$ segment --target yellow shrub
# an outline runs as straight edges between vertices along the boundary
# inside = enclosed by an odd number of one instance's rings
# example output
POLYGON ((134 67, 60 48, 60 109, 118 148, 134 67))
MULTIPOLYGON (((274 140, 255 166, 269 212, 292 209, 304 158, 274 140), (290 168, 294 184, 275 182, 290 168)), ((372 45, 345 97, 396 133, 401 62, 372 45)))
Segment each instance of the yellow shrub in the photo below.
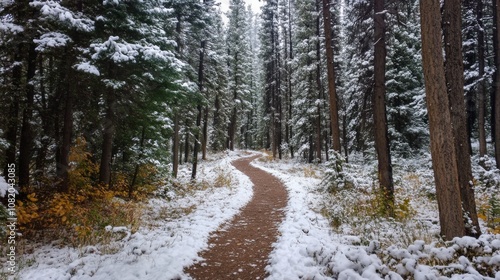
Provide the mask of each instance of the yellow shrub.
MULTIPOLYGON (((130 230, 134 231, 138 229, 142 212, 142 207, 140 203, 135 201, 126 201, 117 197, 128 197, 130 182, 128 174, 113 174, 114 185, 112 190, 108 185, 98 184, 96 180, 99 170, 99 166, 91 160, 91 156, 87 151, 86 144, 83 138, 78 138, 69 155, 71 166, 68 172, 69 180, 68 192, 64 193, 50 192, 45 189, 33 189, 33 193, 29 194, 26 200, 18 202, 18 220, 25 237, 29 239, 30 235, 42 230, 47 237, 62 238, 76 245, 102 242, 104 237, 109 238, 112 233, 106 233, 105 226, 130 226, 130 230)), ((136 180, 136 187, 132 193, 136 197, 145 197, 150 190, 153 180, 149 179, 156 170, 153 166, 143 165, 139 170, 136 180)))
POLYGON ((16 209, 18 222, 22 231, 28 227, 26 226, 37 220, 39 217, 38 211, 39 209, 36 203, 38 200, 36 197, 35 193, 32 193, 27 196, 27 201, 23 202, 19 200, 17 202, 17 207, 16 209))

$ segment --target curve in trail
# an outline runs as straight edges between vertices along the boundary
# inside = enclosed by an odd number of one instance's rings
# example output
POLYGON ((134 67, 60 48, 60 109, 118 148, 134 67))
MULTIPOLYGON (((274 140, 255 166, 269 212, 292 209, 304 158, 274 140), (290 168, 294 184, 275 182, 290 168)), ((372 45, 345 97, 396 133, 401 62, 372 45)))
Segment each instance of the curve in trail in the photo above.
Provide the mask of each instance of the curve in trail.
POLYGON ((251 166, 250 162, 260 156, 255 156, 237 160, 232 163, 236 168, 248 176, 254 185, 254 193, 250 202, 231 221, 212 234, 209 240, 209 249, 199 254, 204 260, 186 269, 187 273, 196 280, 251 279, 263 279, 267 276, 265 271, 272 248, 272 244, 277 241, 278 227, 284 217, 284 208, 287 203, 287 192, 282 183, 277 178, 262 170, 251 166))

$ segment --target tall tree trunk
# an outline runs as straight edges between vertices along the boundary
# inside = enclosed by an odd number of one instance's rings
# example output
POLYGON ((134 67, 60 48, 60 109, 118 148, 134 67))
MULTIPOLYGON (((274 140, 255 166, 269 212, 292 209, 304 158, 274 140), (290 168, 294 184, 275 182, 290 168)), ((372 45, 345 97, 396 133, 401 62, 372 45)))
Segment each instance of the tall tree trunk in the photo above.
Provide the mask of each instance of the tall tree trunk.
MULTIPOLYGON (((38 65, 40 81, 39 83, 40 105, 40 113, 41 129, 45 135, 50 135, 50 128, 52 123, 51 119, 52 115, 49 111, 49 108, 47 98, 46 82, 47 78, 45 75, 44 62, 47 59, 40 54, 38 56, 38 65)), ((46 161, 50 143, 51 142, 49 137, 44 137, 40 140, 40 144, 37 150, 37 154, 35 162, 36 171, 36 175, 35 180, 39 181, 46 176, 45 169, 46 161)), ((51 59, 49 59, 49 66, 51 63, 51 59)), ((49 74, 52 69, 50 65, 49 74)))
MULTIPOLYGON (((237 110, 235 106, 232 110, 229 127, 228 144, 228 148, 232 151, 234 150, 235 132, 236 128, 237 114, 237 110)), ((237 104, 233 105, 236 106, 236 105, 237 104)))
POLYGON ((207 155, 208 135, 208 114, 209 110, 206 106, 203 110, 203 117, 202 142, 202 159, 205 160, 207 159, 207 155))
POLYGON ((374 50, 374 81, 375 85, 373 99, 373 110, 375 138, 375 143, 378 161, 378 175, 380 184, 385 197, 384 206, 386 211, 390 216, 394 215, 394 190, 392 174, 392 170, 389 141, 388 137, 387 118, 385 104, 385 72, 386 58, 385 29, 384 0, 375 0, 374 5, 374 21, 375 25, 374 32, 375 39, 374 50))
MULTIPOLYGON (((289 0, 288 5, 289 3, 288 10, 288 19, 289 17, 288 26, 289 55, 290 61, 293 61, 294 57, 293 52, 292 29, 292 11, 291 13, 292 5, 292 0, 289 0)), ((293 101, 292 90, 292 80, 290 77, 288 88, 289 88, 288 95, 289 102, 288 104, 288 108, 287 108, 290 119, 292 118, 292 105, 293 101)), ((286 123, 289 127, 289 139, 291 140, 293 137, 293 129, 291 125, 292 124, 286 123)), ((293 145, 289 145, 290 150, 291 158, 294 158, 294 150, 293 145)), ((292 68, 290 65, 290 72, 289 74, 291 78, 292 72, 292 68)))
MULTIPOLYGON (((193 163, 191 179, 195 179, 197 174, 198 157, 198 153, 200 148, 200 135, 201 129, 202 109, 202 105, 198 103, 197 109, 198 111, 196 121, 196 126, 195 139, 193 155, 193 163)), ((204 57, 206 44, 206 40, 201 40, 201 46, 199 56, 198 79, 198 84, 200 95, 203 95, 204 63, 204 57)))
POLYGON ((142 126, 142 130, 141 135, 139 147, 139 153, 132 180, 129 186, 128 191, 128 197, 131 198, 133 197, 133 191, 134 193, 136 183, 140 168, 140 163, 144 155, 144 146, 146 131, 146 126, 142 126))
POLYGON ((496 165, 499 170, 500 168, 500 41, 500 0, 492 0, 493 4, 494 26, 493 32, 494 54, 494 61, 496 70, 495 70, 493 87, 494 91, 495 101, 494 105, 495 109, 494 121, 495 131, 495 153, 496 165))
POLYGON ((277 159, 278 152, 277 121, 277 99, 279 88, 278 90, 277 77, 277 71, 279 71, 277 63, 277 50, 278 43, 277 36, 278 30, 276 30, 275 23, 274 19, 276 15, 273 13, 272 17, 273 21, 271 25, 271 44, 272 48, 271 59, 272 60, 271 65, 270 80, 272 84, 271 87, 271 95, 272 93, 271 102, 271 115, 272 147, 273 159, 277 159))
POLYGON ((478 47, 478 65, 479 69, 478 102, 478 119, 479 141, 479 152, 480 158, 487 154, 486 133, 485 125, 486 119, 486 82, 484 74, 485 74, 485 41, 484 36, 483 13, 483 0, 477 0, 477 8, 476 13, 478 25, 477 29, 478 47))
MULTIPOLYGON (((281 83, 281 61, 279 47, 277 44, 276 49, 276 76, 277 74, 276 81, 276 109, 277 113, 275 126, 276 126, 275 132, 276 134, 277 147, 278 153, 278 158, 282 160, 282 143, 283 139, 282 130, 283 115, 282 106, 281 83)), ((279 38, 277 38, 275 42, 279 42, 279 38)), ((278 33, 275 34, 278 36, 278 33)))
POLYGON ((446 57, 445 64, 445 75, 447 88, 447 92, 451 115, 452 131, 454 141, 449 143, 454 143, 456 157, 461 198, 464 210, 472 222, 472 227, 466 229, 466 235, 477 236, 480 232, 474 198, 474 192, 470 184, 473 180, 472 176, 471 165, 468 141, 466 131, 466 116, 464 94, 464 84, 462 48, 461 30, 462 26, 461 13, 461 0, 445 0, 443 12, 443 23, 444 44, 446 57))
POLYGON ((190 136, 189 125, 188 126, 186 121, 185 143, 184 141, 184 163, 187 163, 189 160, 189 153, 190 149, 189 140, 190 136))
POLYGON ((179 113, 175 110, 174 117, 174 133, 173 137, 172 158, 173 163, 172 170, 172 174, 174 178, 177 178, 178 173, 179 159, 179 148, 180 150, 179 143, 179 113))
MULTIPOLYGON (((321 106, 318 101, 317 107, 317 113, 318 115, 316 121, 316 158, 320 163, 322 160, 322 130, 321 119, 322 121, 321 106)), ((321 48, 320 41, 316 39, 316 58, 317 62, 316 65, 316 86, 318 91, 318 95, 317 100, 323 100, 324 95, 322 94, 323 88, 321 78, 321 48)), ((316 17, 316 34, 317 38, 320 38, 320 19, 321 17, 320 12, 321 0, 316 0, 316 12, 318 13, 316 17)))
POLYGON ((33 116, 33 111, 35 90, 32 82, 35 75, 36 67, 36 58, 37 54, 35 50, 35 43, 29 43, 28 46, 27 69, 26 83, 26 93, 25 106, 23 112, 23 118, 21 130, 19 158, 19 186, 22 192, 27 187, 30 185, 30 165, 33 149, 33 132, 31 124, 33 116))
POLYGON ((313 137, 312 133, 310 133, 309 137, 309 141, 308 158, 308 162, 311 163, 314 161, 314 146, 313 137))
POLYGON ((465 227, 463 221, 458 172, 456 149, 449 143, 454 143, 451 115, 444 68, 444 61, 442 53, 443 47, 441 34, 440 0, 420 0, 423 67, 426 91, 426 101, 428 109, 431 144, 431 151, 440 219, 441 235, 447 240, 465 235, 465 227))
MULTIPOLYGON (((478 114, 477 109, 476 93, 473 87, 469 87, 465 92, 466 120, 467 142, 469 154, 473 154, 471 140, 474 136, 472 135, 478 114)), ((474 44, 466 47, 462 47, 464 54, 463 63, 464 72, 471 71, 476 71, 475 67, 477 60, 474 44)), ((470 17, 469 21, 469 26, 464 26, 466 29, 464 36, 466 42, 474 41, 474 31, 475 27, 470 25, 474 25, 476 24, 470 17)), ((476 0, 461 0, 465 11, 475 11, 477 7, 476 0)), ((472 75, 465 77, 465 84, 469 85, 473 83, 476 78, 472 75)), ((445 33, 447 26, 443 26, 445 33)), ((462 36, 460 31, 457 36, 462 36)))
MULTIPOLYGON (((59 186, 59 191, 63 192, 67 192, 69 189, 69 157, 71 145, 71 140, 73 128, 73 97, 72 91, 70 88, 70 81, 67 81, 65 97, 66 101, 64 111, 64 116, 62 136, 62 141, 60 149, 60 162, 57 164, 60 165, 58 177, 62 180, 59 186)), ((70 75, 65 78, 69 79, 70 75)))
POLYGON ((220 99, 218 93, 216 93, 214 105, 215 110, 214 111, 213 116, 213 120, 214 136, 212 148, 213 149, 217 151, 223 147, 223 143, 221 143, 221 142, 223 138, 221 135, 222 133, 219 129, 221 128, 219 127, 221 120, 220 116, 221 104, 220 99))
POLYGON ((5 133, 5 139, 9 145, 5 152, 5 160, 6 160, 3 172, 5 178, 7 178, 8 172, 8 166, 16 161, 16 153, 17 137, 19 117, 19 97, 22 91, 21 84, 22 75, 21 56, 21 48, 19 48, 14 58, 14 63, 12 75, 12 87, 13 93, 11 97, 11 103, 9 109, 9 115, 7 129, 5 133))
POLYGON ((334 63, 334 55, 332 43, 332 34, 330 6, 331 3, 330 0, 322 0, 323 6, 323 12, 324 28, 326 48, 327 70, 328 83, 329 95, 329 105, 330 117, 332 140, 332 148, 339 153, 341 152, 340 131, 338 109, 338 105, 336 88, 335 81, 336 81, 334 63))
MULTIPOLYGON (((489 120, 490 122, 490 132, 492 144, 496 143, 495 138, 496 140, 496 131, 495 122, 497 111, 498 111, 495 106, 496 102, 496 92, 495 88, 496 78, 496 70, 492 75, 492 83, 490 93, 490 102, 489 107, 491 111, 489 120)), ((492 50, 489 54, 494 58, 493 62, 493 66, 497 67, 495 55, 496 50, 498 42, 497 34, 496 21, 497 16, 496 15, 496 0, 492 0, 491 6, 493 19, 492 20, 492 50)))
MULTIPOLYGON (((286 89, 284 99, 284 106, 285 106, 283 114, 284 114, 285 130, 284 137, 284 141, 289 149, 291 148, 290 135, 290 122, 291 116, 288 112, 289 105, 291 101, 290 97, 291 87, 291 71, 289 49, 288 29, 289 25, 283 25, 283 35, 284 45, 283 49, 284 55, 284 69, 285 73, 284 82, 286 89)), ((285 14, 290 14, 289 5, 285 14)), ((290 24, 290 18, 288 15, 288 24, 290 24)))
POLYGON ((347 118, 347 114, 344 113, 343 116, 342 128, 344 152, 344 155, 346 163, 349 162, 349 151, 348 146, 349 144, 348 139, 347 118))

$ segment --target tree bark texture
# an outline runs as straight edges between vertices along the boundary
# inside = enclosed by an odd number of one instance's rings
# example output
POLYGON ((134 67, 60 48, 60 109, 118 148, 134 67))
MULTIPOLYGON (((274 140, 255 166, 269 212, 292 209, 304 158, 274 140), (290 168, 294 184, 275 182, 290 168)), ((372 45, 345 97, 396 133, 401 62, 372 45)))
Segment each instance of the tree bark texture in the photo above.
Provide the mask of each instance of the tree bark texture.
MULTIPOLYGON (((198 104, 197 109, 196 127, 195 136, 193 156, 193 163, 191 179, 195 179, 197 174, 198 157, 198 153, 200 148, 200 134, 202 129, 201 127, 201 123, 203 111, 201 104, 198 104)), ((204 63, 204 57, 206 44, 206 40, 201 40, 201 46, 199 55, 198 80, 198 84, 200 95, 203 95, 204 63)), ((201 103, 201 99, 199 102, 201 103)))
POLYGON ((478 236, 479 232, 479 227, 474 197, 474 192, 471 185, 472 179, 471 163, 469 149, 469 145, 466 130, 467 132, 466 110, 464 96, 464 83, 461 28, 462 28, 461 11, 461 0, 445 0, 443 14, 443 25, 444 44, 446 57, 445 64, 445 75, 447 88, 447 92, 451 115, 452 130, 456 157, 461 198, 464 209, 472 223, 472 227, 467 229, 467 235, 478 236))
POLYGON ((338 106, 336 86, 335 81, 336 81, 336 77, 334 65, 334 55, 332 41, 332 34, 330 6, 331 3, 330 0, 322 0, 323 8, 322 7, 323 13, 324 28, 325 38, 326 54, 327 66, 327 72, 329 95, 329 105, 330 117, 332 140, 332 148, 336 151, 340 153, 341 152, 340 131, 338 110, 338 106))
POLYGON ((499 43, 500 35, 500 0, 493 0, 494 24, 493 36, 494 48, 494 61, 496 68, 494 76, 494 90, 495 100, 494 104, 495 110, 494 120, 495 132, 495 153, 496 165, 500 170, 500 41, 499 43))
POLYGON ((207 159, 207 155, 208 135, 208 120, 209 110, 206 106, 203 110, 203 117, 202 142, 202 159, 205 160, 207 159))
POLYGON ((20 63, 21 59, 20 52, 21 54, 21 48, 18 48, 18 52, 15 54, 14 59, 15 65, 12 70, 12 89, 15 94, 13 94, 9 110, 9 122, 5 134, 5 138, 9 145, 5 152, 5 156, 4 177, 7 178, 8 173, 8 169, 9 164, 15 163, 16 159, 17 131, 18 133, 19 104, 20 106, 19 96, 22 91, 21 85, 22 73, 22 68, 20 63))
POLYGON ((19 185, 22 193, 24 188, 30 186, 30 165, 33 149, 33 130, 31 126, 33 115, 33 111, 35 91, 32 81, 35 75, 36 69, 36 60, 37 54, 35 50, 35 43, 28 43, 27 69, 25 91, 25 102, 24 106, 20 140, 19 157, 19 185))
MULTIPOLYGON (((69 159, 71 144, 73 128, 73 93, 70 87, 70 81, 67 81, 66 92, 66 102, 64 110, 64 116, 62 138, 62 142, 60 148, 61 152, 60 157, 59 168, 60 174, 57 175, 62 181, 59 186, 59 191, 63 192, 67 192, 69 189, 69 159)), ((66 77, 69 79, 69 76, 66 77)))
POLYGON ((179 151, 180 147, 179 142, 179 115, 177 111, 176 111, 174 115, 174 127, 173 144, 172 151, 173 157, 172 155, 173 168, 172 173, 174 178, 177 178, 179 162, 179 151))
MULTIPOLYGON (((318 162, 322 161, 322 116, 321 104, 322 103, 318 102, 317 107, 316 130, 316 159, 318 162)), ((317 100, 322 100, 322 94, 323 88, 321 78, 321 47, 320 42, 318 39, 316 42, 316 61, 317 59, 316 68, 316 83, 318 94, 317 100)), ((319 39, 320 35, 320 16, 321 18, 320 11, 321 7, 320 0, 316 0, 316 10, 318 14, 316 18, 316 35, 319 39)))
POLYGON ((423 66, 426 91, 426 101, 428 109, 431 144, 431 151, 438 203, 441 234, 447 241, 455 237, 465 236, 465 227, 463 221, 456 153, 456 148, 449 143, 454 143, 451 116, 444 67, 444 61, 442 53, 443 47, 441 32, 440 0, 421 0, 420 4, 423 66))
POLYGON ((480 158, 487 154, 486 131, 485 125, 486 119, 486 90, 485 69, 485 39, 484 35, 483 14, 483 0, 477 0, 477 8, 476 13, 478 25, 477 28, 477 36, 478 40, 477 44, 478 48, 478 70, 479 74, 478 95, 478 121, 479 143, 479 152, 480 158))
POLYGON ((385 102, 385 94, 386 90, 385 85, 386 48, 385 37, 385 17, 384 12, 385 0, 375 0, 374 5, 374 37, 375 41, 374 46, 374 83, 373 106, 375 141, 375 145, 378 161, 378 176, 381 188, 385 197, 384 205, 388 214, 392 216, 394 213, 394 190, 392 172, 392 168, 389 143, 385 102))

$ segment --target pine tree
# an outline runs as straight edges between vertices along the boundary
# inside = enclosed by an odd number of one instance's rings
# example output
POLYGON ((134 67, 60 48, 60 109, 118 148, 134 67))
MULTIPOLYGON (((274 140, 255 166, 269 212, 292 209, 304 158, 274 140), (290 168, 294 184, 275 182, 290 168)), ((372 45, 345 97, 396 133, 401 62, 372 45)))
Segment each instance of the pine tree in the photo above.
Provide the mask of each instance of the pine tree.
POLYGON ((385 196, 384 205, 387 214, 394 215, 394 188, 392 174, 392 168, 389 139, 388 137, 387 118, 385 96, 386 92, 385 87, 386 48, 385 35, 385 0, 375 0, 374 5, 374 85, 373 106, 375 141, 375 148, 377 153, 378 165, 378 177, 380 185, 385 196))
POLYGON ((386 74, 387 80, 387 112, 389 131, 389 136, 391 140, 391 151, 405 157, 421 150, 428 142, 428 130, 426 122, 427 112, 425 105, 425 92, 423 86, 423 78, 421 56, 420 27, 420 18, 418 12, 418 1, 399 3, 394 6, 395 13, 388 13, 387 70, 386 74))
POLYGON ((321 150, 321 131, 322 129, 320 119, 321 112, 319 108, 324 107, 324 101, 318 82, 321 78, 321 71, 318 71, 321 62, 317 54, 319 41, 318 30, 319 27, 318 22, 320 14, 316 3, 307 1, 295 1, 296 13, 295 19, 297 17, 295 37, 296 41, 292 66, 297 70, 293 72, 292 81, 296 94, 293 98, 292 127, 294 134, 292 140, 295 150, 310 162, 321 159, 321 154, 318 154, 318 150, 321 150))
POLYGON ((346 46, 342 50, 341 60, 345 67, 341 74, 340 90, 345 114, 345 128, 344 142, 348 143, 349 150, 366 151, 369 143, 372 139, 370 131, 372 124, 371 96, 373 92, 373 50, 371 46, 373 35, 373 19, 371 15, 373 7, 370 1, 346 1, 345 21, 343 45, 346 46))
POLYGON ((281 155, 281 108, 280 65, 279 30, 279 15, 278 2, 273 0, 267 0, 262 9, 262 31, 260 35, 261 41, 261 54, 264 64, 263 68, 264 74, 263 82, 264 100, 264 115, 265 125, 263 129, 265 136, 265 143, 264 148, 272 150, 274 158, 281 155))
POLYGON ((213 22, 210 28, 211 39, 207 47, 206 86, 206 94, 208 98, 208 102, 214 110, 208 110, 212 117, 211 126, 206 128, 210 130, 208 133, 209 140, 207 145, 214 151, 220 151, 224 149, 227 136, 227 125, 229 118, 228 105, 230 101, 228 98, 228 73, 226 41, 225 37, 226 31, 223 25, 221 11, 216 11, 214 15, 213 22))
POLYGON ((227 32, 227 44, 229 76, 229 93, 232 97, 230 106, 231 110, 228 128, 227 148, 233 151, 238 141, 237 137, 240 129, 240 120, 238 116, 244 109, 247 105, 246 102, 249 93, 247 71, 249 64, 248 39, 248 15, 243 0, 230 0, 230 11, 228 15, 229 21, 229 26, 227 32))
POLYGON ((323 16, 326 47, 327 68, 328 74, 329 101, 330 109, 330 118, 332 135, 333 149, 339 153, 341 152, 340 135, 339 118, 338 111, 338 106, 336 84, 335 66, 334 57, 334 50, 332 44, 333 39, 332 28, 331 13, 330 9, 331 1, 329 0, 323 0, 322 3, 323 4, 322 9, 323 16))
MULTIPOLYGON (((492 105, 495 108, 500 108, 500 40, 500 3, 498 3, 498 0, 493 0, 493 19, 494 23, 493 36, 494 58, 495 70, 493 86, 493 91, 494 101, 492 105)), ((496 165, 499 170, 500 168, 500 109, 494 110, 494 125, 495 153, 496 165)))

